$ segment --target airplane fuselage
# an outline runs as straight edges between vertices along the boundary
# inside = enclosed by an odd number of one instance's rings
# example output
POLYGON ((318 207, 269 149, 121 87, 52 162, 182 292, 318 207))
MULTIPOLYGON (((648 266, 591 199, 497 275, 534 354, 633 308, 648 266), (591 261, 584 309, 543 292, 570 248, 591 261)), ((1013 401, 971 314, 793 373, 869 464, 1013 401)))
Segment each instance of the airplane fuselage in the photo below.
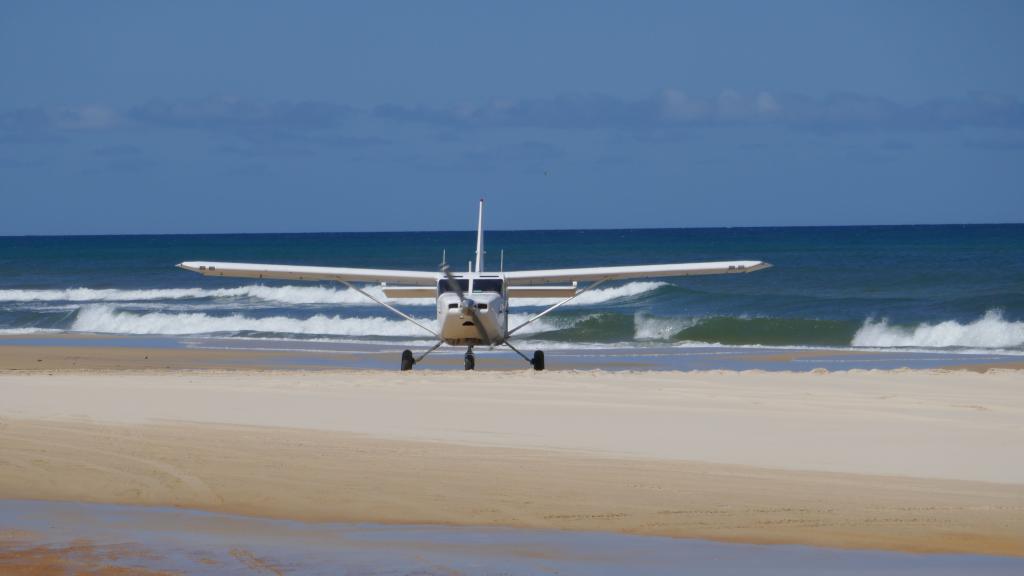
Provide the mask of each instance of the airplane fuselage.
POLYGON ((508 327, 508 304, 504 278, 499 275, 486 275, 474 279, 471 292, 468 279, 456 277, 458 282, 463 285, 465 301, 461 303, 457 293, 449 289, 447 282, 443 280, 439 282, 436 309, 440 339, 449 345, 468 346, 487 344, 481 338, 474 321, 478 321, 490 340, 489 344, 496 345, 504 341, 508 327), (470 306, 474 308, 476 319, 466 308, 470 306))

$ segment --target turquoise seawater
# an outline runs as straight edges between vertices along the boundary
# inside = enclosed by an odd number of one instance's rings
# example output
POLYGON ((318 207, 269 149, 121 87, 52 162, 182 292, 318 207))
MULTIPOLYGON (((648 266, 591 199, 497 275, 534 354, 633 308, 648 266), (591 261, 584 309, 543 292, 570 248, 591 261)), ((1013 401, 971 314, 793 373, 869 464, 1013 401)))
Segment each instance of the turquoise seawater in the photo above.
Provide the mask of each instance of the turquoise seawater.
MULTIPOLYGON (((502 249, 506 270, 746 259, 770 261, 775 267, 752 274, 634 281, 602 286, 533 325, 520 338, 548 347, 704 345, 885 348, 1024 352, 1024 225, 521 231, 488 231, 486 268, 498 269, 502 249)), ((0 333, 63 332, 184 335, 405 342, 424 342, 429 335, 340 285, 206 278, 173 267, 186 259, 436 270, 444 249, 453 268, 464 268, 472 256, 475 232, 459 232, 51 237, 0 237, 0 333)), ((433 323, 432 300, 398 301, 400 309, 433 323)), ((540 300, 513 301, 513 324, 542 309, 540 300)))

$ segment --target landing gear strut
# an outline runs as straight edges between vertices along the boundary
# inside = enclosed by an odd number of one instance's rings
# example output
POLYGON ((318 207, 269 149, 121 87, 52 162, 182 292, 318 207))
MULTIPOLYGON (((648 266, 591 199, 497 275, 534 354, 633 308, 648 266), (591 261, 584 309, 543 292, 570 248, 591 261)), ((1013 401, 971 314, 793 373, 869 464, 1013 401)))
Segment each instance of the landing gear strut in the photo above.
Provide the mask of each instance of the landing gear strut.
POLYGON ((414 357, 412 351, 407 349, 402 352, 401 361, 401 371, 407 371, 412 369, 414 365, 419 363, 428 355, 440 347, 443 343, 443 341, 439 341, 432 347, 417 358, 414 357))
POLYGON ((510 343, 507 340, 501 343, 508 347, 525 360, 532 365, 535 371, 541 371, 545 369, 545 363, 544 352, 539 350, 535 351, 532 358, 528 357, 510 343))
MULTIPOLYGON (((412 351, 407 349, 402 352, 401 359, 401 371, 407 371, 412 370, 415 364, 419 363, 429 354, 441 346, 442 342, 438 342, 418 358, 414 357, 412 351)), ((534 351, 532 358, 528 357, 512 345, 506 341, 502 343, 507 346, 531 365, 535 371, 541 371, 545 369, 545 357, 544 352, 540 350, 534 351)), ((464 370, 475 370, 475 356, 473 352, 473 347, 469 346, 464 357, 464 370)))

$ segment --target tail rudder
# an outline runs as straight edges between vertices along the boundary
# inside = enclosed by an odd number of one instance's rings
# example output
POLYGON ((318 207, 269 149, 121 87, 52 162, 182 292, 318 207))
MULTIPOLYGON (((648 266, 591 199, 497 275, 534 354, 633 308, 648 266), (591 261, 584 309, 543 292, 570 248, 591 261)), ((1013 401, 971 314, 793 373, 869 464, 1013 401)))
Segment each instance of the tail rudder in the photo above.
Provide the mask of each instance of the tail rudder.
POLYGON ((475 272, 478 274, 483 271, 484 256, 483 239, 483 216, 484 200, 482 197, 479 202, 478 225, 476 251, 476 259, 475 272))

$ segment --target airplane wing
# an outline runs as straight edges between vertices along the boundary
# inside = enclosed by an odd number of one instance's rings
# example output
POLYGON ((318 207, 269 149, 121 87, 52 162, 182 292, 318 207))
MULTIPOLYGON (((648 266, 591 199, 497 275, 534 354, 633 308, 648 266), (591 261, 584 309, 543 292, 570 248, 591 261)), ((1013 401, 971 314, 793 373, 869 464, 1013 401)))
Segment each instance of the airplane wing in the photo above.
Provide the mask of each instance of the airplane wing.
POLYGON ((726 261, 719 262, 667 264, 544 270, 514 271, 504 273, 509 285, 533 285, 560 282, 593 281, 603 280, 683 276, 698 275, 740 273, 752 272, 770 267, 770 264, 759 261, 726 261))
POLYGON ((317 281, 376 282, 390 282, 407 285, 436 287, 439 277, 437 272, 330 267, 260 264, 216 262, 181 262, 177 267, 209 276, 317 281))

